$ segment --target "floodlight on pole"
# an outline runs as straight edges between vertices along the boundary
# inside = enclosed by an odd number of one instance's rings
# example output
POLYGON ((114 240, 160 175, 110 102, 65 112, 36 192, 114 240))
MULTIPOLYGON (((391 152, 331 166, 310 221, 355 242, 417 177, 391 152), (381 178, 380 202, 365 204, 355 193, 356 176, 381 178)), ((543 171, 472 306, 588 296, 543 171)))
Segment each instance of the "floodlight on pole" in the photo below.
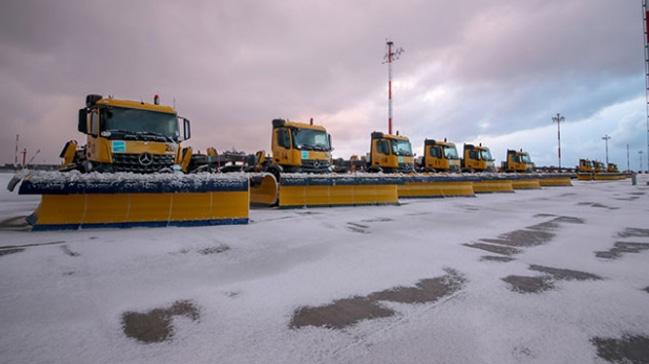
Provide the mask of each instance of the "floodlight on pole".
POLYGON ((390 40, 386 40, 387 51, 384 57, 384 64, 387 63, 388 65, 388 134, 392 134, 393 111, 392 110, 392 63, 400 58, 400 56, 405 50, 400 47, 395 49, 394 43, 390 40))
POLYGON ((605 157, 607 168, 609 163, 608 154, 608 140, 609 140, 612 138, 606 134, 601 139, 605 141, 605 157))

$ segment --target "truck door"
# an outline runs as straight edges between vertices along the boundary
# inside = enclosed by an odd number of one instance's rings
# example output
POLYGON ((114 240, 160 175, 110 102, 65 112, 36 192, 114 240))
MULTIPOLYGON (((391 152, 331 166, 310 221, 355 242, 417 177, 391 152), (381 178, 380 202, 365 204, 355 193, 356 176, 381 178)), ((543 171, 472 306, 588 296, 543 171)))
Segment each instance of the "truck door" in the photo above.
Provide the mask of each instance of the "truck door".
POLYGON ((289 129, 285 128, 276 128, 275 131, 275 137, 277 141, 277 153, 275 156, 275 161, 280 164, 284 164, 289 162, 289 153, 291 146, 291 138, 290 134, 289 129))

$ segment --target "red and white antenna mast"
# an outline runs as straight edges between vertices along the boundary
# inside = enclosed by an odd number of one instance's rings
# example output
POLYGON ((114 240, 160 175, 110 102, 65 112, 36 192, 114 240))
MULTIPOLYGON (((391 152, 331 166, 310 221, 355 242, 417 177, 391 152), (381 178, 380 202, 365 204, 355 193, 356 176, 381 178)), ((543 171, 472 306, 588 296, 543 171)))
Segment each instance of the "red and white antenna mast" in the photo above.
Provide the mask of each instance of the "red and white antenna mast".
POLYGON ((646 87, 646 98, 647 104, 646 106, 647 116, 647 164, 649 167, 649 31, 648 33, 649 25, 649 13, 647 7, 647 0, 642 0, 643 17, 644 45, 645 65, 646 87))
POLYGON ((386 40, 387 49, 387 53, 384 57, 384 63, 388 63, 388 134, 392 134, 392 122, 393 118, 392 103, 392 62, 398 60, 400 56, 404 51, 404 49, 400 47, 395 49, 394 42, 386 40))

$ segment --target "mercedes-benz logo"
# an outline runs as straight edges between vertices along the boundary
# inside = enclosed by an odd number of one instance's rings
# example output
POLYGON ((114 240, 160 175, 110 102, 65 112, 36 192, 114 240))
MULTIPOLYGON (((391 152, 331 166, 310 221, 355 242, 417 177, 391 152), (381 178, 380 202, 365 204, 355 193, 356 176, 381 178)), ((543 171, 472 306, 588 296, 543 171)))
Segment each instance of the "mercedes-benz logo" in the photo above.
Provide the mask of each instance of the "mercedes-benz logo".
POLYGON ((149 153, 143 153, 139 156, 138 160, 141 166, 147 166, 149 165, 153 162, 153 158, 151 154, 149 153))
POLYGON ((317 160, 316 160, 313 162, 313 166, 317 168, 318 166, 319 168, 320 162, 317 160))

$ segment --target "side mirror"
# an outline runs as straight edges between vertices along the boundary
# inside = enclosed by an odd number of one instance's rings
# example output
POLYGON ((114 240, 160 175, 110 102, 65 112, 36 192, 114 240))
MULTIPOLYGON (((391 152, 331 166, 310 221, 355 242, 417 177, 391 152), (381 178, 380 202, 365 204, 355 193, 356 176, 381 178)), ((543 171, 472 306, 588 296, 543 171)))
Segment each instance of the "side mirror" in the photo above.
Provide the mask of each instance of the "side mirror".
POLYGON ((83 108, 79 110, 78 115, 78 131, 82 133, 87 134, 87 118, 88 110, 85 108, 83 108))
POLYGON ((183 140, 187 140, 191 138, 191 130, 190 121, 189 119, 183 118, 183 140))
POLYGON ((328 134, 328 141, 330 150, 333 150, 331 134, 328 134))

